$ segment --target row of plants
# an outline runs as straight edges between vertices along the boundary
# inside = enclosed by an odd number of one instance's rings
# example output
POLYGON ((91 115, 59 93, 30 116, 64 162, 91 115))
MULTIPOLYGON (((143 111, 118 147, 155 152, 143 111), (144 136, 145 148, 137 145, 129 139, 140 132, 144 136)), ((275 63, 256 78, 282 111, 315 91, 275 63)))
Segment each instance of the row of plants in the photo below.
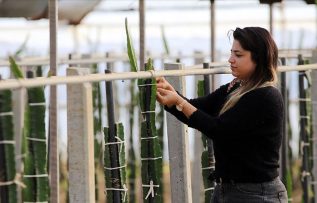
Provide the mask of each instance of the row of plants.
MULTIPOLYGON (((29 88, 26 95, 27 99, 25 107, 23 131, 21 139, 21 154, 15 154, 16 138, 14 133, 13 110, 13 104, 17 105, 19 101, 13 101, 12 90, 4 90, 0 91, 0 109, 1 114, 0 119, 0 143, 0 150, 2 155, 0 159, 1 170, 0 177, 2 184, 0 188, 1 201, 11 203, 18 202, 18 187, 22 187, 22 200, 25 202, 43 202, 48 201, 49 195, 49 190, 47 166, 47 150, 45 126, 45 102, 44 87, 37 87, 33 88, 29 88), (17 170, 16 165, 16 160, 23 162, 23 170, 21 171, 17 170)), ((24 78, 24 75, 12 57, 9 57, 12 73, 15 78, 24 78)), ((41 68, 38 68, 36 72, 36 76, 42 76, 41 68)), ((30 78, 35 74, 31 71, 27 71, 27 77, 30 78)))

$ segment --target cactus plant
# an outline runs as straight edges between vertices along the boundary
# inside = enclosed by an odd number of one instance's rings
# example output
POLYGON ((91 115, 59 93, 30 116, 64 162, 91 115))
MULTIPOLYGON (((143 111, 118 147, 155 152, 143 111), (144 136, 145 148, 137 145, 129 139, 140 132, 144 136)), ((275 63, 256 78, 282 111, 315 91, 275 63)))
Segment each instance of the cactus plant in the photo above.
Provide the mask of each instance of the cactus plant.
MULTIPOLYGON (((112 167, 111 160, 111 153, 109 153, 110 149, 110 147, 114 145, 115 144, 111 144, 107 141, 105 146, 104 161, 105 168, 104 172, 105 174, 106 190, 106 194, 107 202, 113 202, 117 203, 113 194, 115 194, 113 192, 109 192, 110 190, 114 191, 113 183, 120 186, 121 187, 116 188, 117 190, 120 194, 120 202, 124 203, 128 202, 127 189, 126 182, 125 184, 126 177, 125 164, 126 166, 125 157, 125 151, 123 127, 122 123, 120 123, 115 125, 115 135, 117 142, 120 142, 117 144, 119 154, 118 167, 116 167, 116 169, 112 167), (120 175, 119 179, 113 178, 112 171, 114 170, 119 170, 120 175)), ((110 140, 110 133, 109 128, 104 127, 104 139, 106 140, 110 140)))
MULTIPOLYGON (((140 109, 144 120, 141 124, 141 162, 142 164, 141 169, 143 192, 143 197, 145 202, 163 202, 162 193, 162 150, 160 145, 156 128, 155 124, 156 124, 155 118, 156 116, 155 112, 156 102, 156 81, 154 77, 149 79, 138 79, 137 83, 139 88, 139 99, 140 109)), ((125 26, 127 38, 127 44, 129 60, 133 71, 136 72, 138 71, 134 49, 128 28, 128 23, 126 18, 125 20, 125 26)), ((153 70, 153 61, 149 58, 147 62, 145 67, 145 71, 153 70)))
MULTIPOLYGON (((29 88, 27 92, 28 96, 28 102, 30 127, 30 131, 27 140, 29 141, 29 145, 30 149, 29 153, 32 153, 34 158, 33 159, 35 168, 33 173, 29 175, 35 174, 38 177, 35 177, 36 195, 36 201, 41 202, 48 201, 49 187, 48 179, 47 172, 48 174, 47 167, 47 148, 45 132, 45 96, 43 87, 35 87, 33 88, 29 88)), ((28 78, 33 78, 33 72, 28 72, 28 78)))
MULTIPOLYGON (((48 201, 49 193, 49 187, 47 171, 47 149, 45 133, 45 96, 43 87, 34 87, 27 90, 28 101, 28 105, 26 105, 25 116, 25 121, 22 142, 22 150, 26 155, 24 161, 24 176, 23 180, 26 186, 23 190, 23 201, 28 202, 43 202, 48 201)), ((11 70, 13 74, 16 78, 24 78, 23 74, 20 68, 12 57, 9 57, 11 70)), ((41 67, 37 67, 37 75, 42 75, 41 71, 41 67)), ((29 71, 28 73, 28 77, 31 78, 33 77, 33 72, 29 71)))
MULTIPOLYGON (((2 90, 0 93, 0 128, 1 126, 0 133, 0 150, 2 153, 2 160, 0 164, 4 166, 0 170, 0 182, 10 182, 14 180, 16 176, 15 161, 15 155, 14 134, 13 130, 12 111, 12 107, 11 90, 2 90)), ((0 196, 1 194, 1 200, 0 202, 4 202, 13 203, 17 202, 17 188, 16 184, 10 184, 6 185, 0 186, 1 191, 0 196)))

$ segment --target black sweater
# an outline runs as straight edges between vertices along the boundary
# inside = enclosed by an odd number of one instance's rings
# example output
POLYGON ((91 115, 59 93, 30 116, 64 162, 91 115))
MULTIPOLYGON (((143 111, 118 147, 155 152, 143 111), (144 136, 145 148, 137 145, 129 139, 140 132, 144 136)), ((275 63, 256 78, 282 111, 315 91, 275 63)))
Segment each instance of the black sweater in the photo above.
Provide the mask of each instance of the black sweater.
POLYGON ((278 89, 271 86, 259 88, 251 91, 242 96, 235 106, 225 112, 220 116, 218 115, 228 96, 235 89, 240 87, 236 85, 228 92, 229 83, 222 86, 214 92, 206 96, 188 100, 184 97, 188 102, 198 109, 188 119, 183 113, 178 111, 174 106, 170 108, 165 106, 165 110, 171 113, 181 121, 189 126, 198 130, 213 140, 215 157, 216 161, 215 170, 216 177, 220 177, 226 179, 231 179, 237 182, 261 182, 270 181, 279 175, 279 151, 282 139, 282 125, 284 113, 282 97, 278 89))

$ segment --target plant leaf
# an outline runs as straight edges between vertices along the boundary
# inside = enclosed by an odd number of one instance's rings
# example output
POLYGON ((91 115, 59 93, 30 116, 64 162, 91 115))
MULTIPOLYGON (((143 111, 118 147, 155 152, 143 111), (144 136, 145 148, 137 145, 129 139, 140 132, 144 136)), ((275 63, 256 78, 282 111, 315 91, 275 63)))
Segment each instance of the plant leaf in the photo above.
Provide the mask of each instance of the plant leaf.
POLYGON ((128 22, 126 17, 125 20, 125 27, 127 39, 127 47, 128 55, 132 71, 135 72, 139 71, 138 70, 137 62, 134 49, 133 45, 128 28, 128 22))
POLYGON ((13 57, 11 56, 9 56, 10 67, 13 74, 16 78, 24 78, 23 74, 20 68, 16 63, 13 57))
POLYGON ((161 29, 161 31, 163 43, 165 51, 165 52, 168 56, 170 53, 168 44, 165 33, 164 27, 162 24, 161 29))
POLYGON ((28 33, 24 41, 15 53, 14 56, 18 56, 22 54, 26 49, 27 42, 29 41, 30 34, 28 33))

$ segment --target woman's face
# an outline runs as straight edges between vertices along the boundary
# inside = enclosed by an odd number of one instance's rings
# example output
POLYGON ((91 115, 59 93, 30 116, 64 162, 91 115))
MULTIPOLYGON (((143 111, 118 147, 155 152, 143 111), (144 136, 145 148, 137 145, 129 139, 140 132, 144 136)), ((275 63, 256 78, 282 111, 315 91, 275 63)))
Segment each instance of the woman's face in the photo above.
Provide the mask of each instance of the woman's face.
POLYGON ((251 58, 251 52, 243 49, 240 44, 238 40, 234 40, 232 46, 230 58, 229 57, 228 61, 230 64, 233 76, 236 77, 241 80, 248 80, 255 70, 256 66, 256 65, 251 58))

